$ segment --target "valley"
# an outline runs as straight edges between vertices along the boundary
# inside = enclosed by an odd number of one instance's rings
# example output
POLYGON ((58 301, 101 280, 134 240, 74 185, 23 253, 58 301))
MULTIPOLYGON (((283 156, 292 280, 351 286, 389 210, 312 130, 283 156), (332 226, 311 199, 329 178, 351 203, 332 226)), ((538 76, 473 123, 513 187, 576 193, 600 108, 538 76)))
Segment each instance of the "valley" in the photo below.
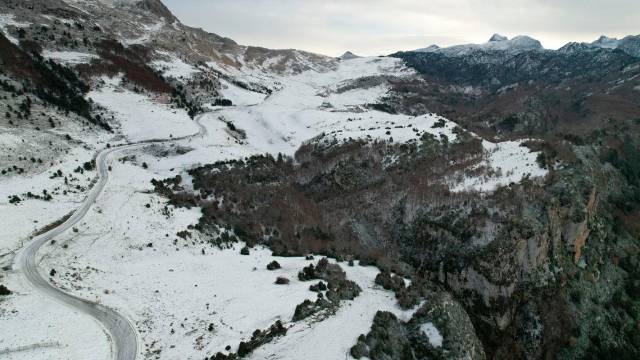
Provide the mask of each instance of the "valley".
POLYGON ((184 25, 158 0, 31 0, 0 3, 0 283, 8 294, 0 293, 0 357, 10 359, 421 359, 596 358, 610 352, 629 359, 638 353, 638 183, 640 54, 636 52, 636 36, 546 50, 534 38, 493 36, 487 44, 422 49, 383 56, 334 58, 296 50, 275 50, 239 45, 232 40, 184 25))

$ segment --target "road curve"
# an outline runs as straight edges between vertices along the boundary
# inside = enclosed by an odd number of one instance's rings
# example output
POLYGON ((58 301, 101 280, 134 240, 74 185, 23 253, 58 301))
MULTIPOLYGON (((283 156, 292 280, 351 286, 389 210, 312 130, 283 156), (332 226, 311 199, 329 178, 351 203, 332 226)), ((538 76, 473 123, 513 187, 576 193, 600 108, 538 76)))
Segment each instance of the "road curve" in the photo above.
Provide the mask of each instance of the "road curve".
POLYGON ((38 291, 72 308, 91 316, 101 324, 107 332, 111 341, 113 360, 135 360, 138 352, 138 339, 136 330, 130 321, 116 311, 107 307, 73 295, 55 287, 42 275, 38 268, 37 259, 37 253, 43 245, 71 228, 81 220, 88 212, 107 184, 109 171, 106 159, 114 153, 133 149, 155 143, 164 143, 178 141, 206 135, 208 130, 199 122, 204 114, 197 117, 195 121, 199 129, 197 134, 178 138, 158 140, 151 140, 109 148, 100 151, 96 157, 97 175, 97 180, 82 204, 65 222, 49 231, 34 238, 24 247, 19 252, 14 260, 13 268, 24 275, 25 279, 38 291))

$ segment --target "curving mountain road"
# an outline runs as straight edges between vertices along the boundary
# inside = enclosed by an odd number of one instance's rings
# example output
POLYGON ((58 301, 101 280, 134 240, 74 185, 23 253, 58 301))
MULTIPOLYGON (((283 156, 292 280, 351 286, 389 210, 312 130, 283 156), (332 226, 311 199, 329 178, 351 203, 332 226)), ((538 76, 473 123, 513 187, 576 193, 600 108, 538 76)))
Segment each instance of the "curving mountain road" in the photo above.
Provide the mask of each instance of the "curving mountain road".
POLYGON ((14 269, 22 272, 26 280, 38 291, 70 307, 93 317, 102 325, 110 337, 113 357, 114 360, 135 360, 138 350, 138 337, 133 325, 129 320, 114 310, 107 307, 67 293, 49 283, 39 270, 37 262, 37 253, 43 245, 74 226, 85 216, 103 190, 108 180, 108 171, 107 158, 114 153, 145 146, 154 143, 162 143, 178 141, 206 135, 208 130, 199 122, 203 114, 194 119, 200 131, 193 135, 165 140, 151 140, 105 149, 99 152, 96 158, 97 172, 97 180, 82 204, 65 222, 45 233, 34 238, 19 252, 14 261, 14 269))

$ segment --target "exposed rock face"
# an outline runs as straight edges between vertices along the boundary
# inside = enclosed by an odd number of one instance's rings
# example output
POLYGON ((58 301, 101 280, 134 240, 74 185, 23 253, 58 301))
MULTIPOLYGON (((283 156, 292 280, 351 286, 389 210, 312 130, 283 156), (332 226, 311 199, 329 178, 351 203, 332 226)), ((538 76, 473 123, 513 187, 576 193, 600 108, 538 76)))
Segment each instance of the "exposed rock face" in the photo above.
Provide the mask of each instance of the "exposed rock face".
POLYGON ((582 249, 585 245, 590 233, 590 229, 588 228, 589 222, 593 217, 594 215, 596 203, 596 190, 594 189, 591 193, 586 209, 587 213, 587 218, 579 224, 577 229, 574 244, 574 252, 575 250, 574 262, 577 266, 581 258, 582 254, 582 249))
POLYGON ((632 56, 640 57, 640 34, 635 36, 628 36, 619 41, 617 48, 632 56))
POLYGON ((381 311, 376 314, 370 331, 366 336, 361 335, 356 343, 351 349, 351 355, 358 359, 366 356, 374 360, 404 359, 408 360, 427 359, 462 359, 482 360, 486 358, 481 342, 475 335, 474 327, 463 308, 452 298, 445 293, 439 292, 430 292, 425 303, 408 322, 403 322, 391 313, 381 311), (440 334, 425 334, 423 330, 425 324, 430 324, 440 334), (430 336, 443 335, 442 344, 434 343, 430 336))
POLYGON ((163 3, 159 0, 141 0, 138 4, 138 6, 145 10, 146 10, 163 18, 169 22, 174 22, 178 20, 163 3))
MULTIPOLYGON (((443 336, 443 347, 446 352, 445 358, 450 359, 474 359, 481 360, 487 358, 481 342, 477 336, 472 322, 463 307, 449 294, 439 291, 429 291, 424 304, 414 315, 408 323, 418 335, 424 335, 419 332, 421 326, 426 323, 432 323, 439 331, 443 336)), ((424 337, 419 337, 420 340, 424 340, 424 337)))

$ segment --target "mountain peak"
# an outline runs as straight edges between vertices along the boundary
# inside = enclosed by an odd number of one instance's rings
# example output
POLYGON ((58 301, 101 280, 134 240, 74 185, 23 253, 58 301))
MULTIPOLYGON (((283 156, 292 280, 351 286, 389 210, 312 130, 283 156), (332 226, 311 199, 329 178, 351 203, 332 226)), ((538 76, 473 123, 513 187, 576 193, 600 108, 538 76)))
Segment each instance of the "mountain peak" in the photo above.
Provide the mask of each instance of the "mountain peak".
POLYGON ((595 41, 590 44, 592 45, 604 48, 617 48, 620 42, 617 38, 611 38, 604 35, 602 35, 595 41))
POLYGON ((438 45, 433 44, 425 48, 421 48, 414 51, 418 52, 433 52, 438 50, 441 49, 438 45))
POLYGON ((137 0, 132 3, 137 3, 138 6, 155 14, 161 17, 163 17, 168 21, 172 22, 177 20, 168 8, 159 0, 137 0))
POLYGON ((516 36, 511 39, 497 34, 495 34, 488 43, 477 46, 477 48, 484 50, 501 51, 507 51, 513 53, 517 53, 525 51, 540 50, 544 49, 539 41, 528 36, 522 35, 516 36))
POLYGON ((361 57, 356 55, 350 51, 346 51, 343 55, 338 58, 341 60, 348 60, 357 58, 361 57))
POLYGON ((489 42, 492 42, 505 41, 509 40, 508 37, 501 35, 497 33, 496 33, 492 35, 492 36, 489 40, 489 42))

